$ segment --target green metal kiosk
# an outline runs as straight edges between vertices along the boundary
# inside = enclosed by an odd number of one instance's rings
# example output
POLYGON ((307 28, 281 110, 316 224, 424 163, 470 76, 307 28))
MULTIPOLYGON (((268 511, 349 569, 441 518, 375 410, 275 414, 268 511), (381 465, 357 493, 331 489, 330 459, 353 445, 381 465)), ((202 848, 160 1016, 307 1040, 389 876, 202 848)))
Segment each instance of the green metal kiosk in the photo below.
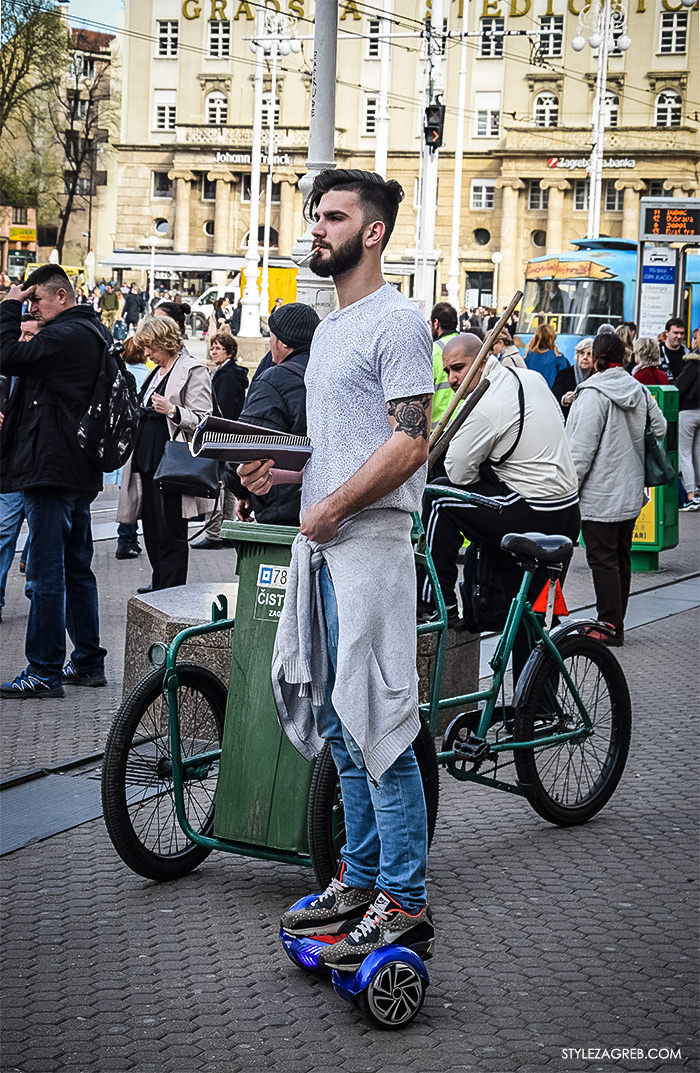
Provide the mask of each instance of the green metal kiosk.
MULTIPOLYGON (((678 509, 679 503, 678 482, 677 477, 666 485, 647 489, 649 498, 636 521, 631 550, 632 572, 649 572, 659 570, 659 552, 678 546, 679 537, 678 509)), ((649 390, 656 400, 668 423, 664 445, 671 460, 678 472, 678 389, 673 385, 651 385, 649 390)))
POLYGON ((277 624, 284 600, 292 543, 298 531, 295 527, 234 522, 224 522, 222 536, 235 542, 239 582, 226 716, 216 800, 215 836, 300 856, 299 863, 308 863, 307 808, 313 766, 294 749, 279 725, 271 687, 270 670, 277 624))

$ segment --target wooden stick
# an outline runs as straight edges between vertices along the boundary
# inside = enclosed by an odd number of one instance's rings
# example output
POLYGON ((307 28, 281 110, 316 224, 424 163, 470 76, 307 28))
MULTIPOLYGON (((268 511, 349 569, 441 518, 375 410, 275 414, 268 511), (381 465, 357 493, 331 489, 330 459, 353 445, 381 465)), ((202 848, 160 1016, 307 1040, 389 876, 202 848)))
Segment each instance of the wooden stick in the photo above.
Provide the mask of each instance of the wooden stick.
POLYGON ((443 432, 430 451, 428 462, 429 470, 446 450, 452 438, 478 403, 490 386, 490 380, 482 379, 476 388, 472 391, 455 418, 443 432))
POLYGON ((445 413, 431 435, 430 442, 430 450, 434 448, 459 404, 471 390, 494 343, 516 306, 523 297, 523 292, 517 291, 495 326, 487 335, 469 371, 455 393, 445 413))

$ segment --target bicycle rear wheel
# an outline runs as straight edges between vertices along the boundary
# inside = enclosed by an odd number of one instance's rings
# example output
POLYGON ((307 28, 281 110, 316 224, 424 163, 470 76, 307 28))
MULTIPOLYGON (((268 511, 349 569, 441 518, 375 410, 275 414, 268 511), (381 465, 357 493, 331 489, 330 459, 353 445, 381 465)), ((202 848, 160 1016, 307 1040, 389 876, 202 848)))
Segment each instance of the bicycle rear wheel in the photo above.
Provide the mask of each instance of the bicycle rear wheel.
MULTIPOLYGON (((102 769, 102 799, 105 823, 111 840, 119 856, 136 873, 150 879, 163 881, 181 877, 199 865, 212 851, 191 841, 180 828, 176 815, 169 734, 169 709, 163 690, 164 669, 156 669, 140 682, 119 708, 107 740, 102 769)), ((182 757, 186 760, 221 748, 227 694, 224 685, 210 670, 185 661, 177 666, 179 719, 182 757)), ((219 763, 214 759, 184 781, 183 791, 185 811, 192 829, 205 836, 213 833, 214 799, 219 763)))
MULTIPOLYGON (((325 889, 338 867, 341 849, 345 842, 345 820, 339 779, 329 745, 326 744, 316 760, 310 789, 307 822, 309 848, 316 877, 321 889, 325 889)), ((420 772, 426 804, 428 827, 428 845, 432 842, 437 817, 439 789, 439 774, 434 743, 427 725, 421 721, 420 731, 413 743, 413 747, 420 772)))
MULTIPOLYGON (((625 767, 631 736, 631 703, 626 680, 619 664, 611 652, 598 642, 584 636, 574 634, 563 637, 557 647, 592 723, 592 732, 577 741, 568 741, 558 745, 514 751, 516 771, 530 803, 537 813, 550 822, 562 826, 584 823, 600 811, 614 793, 625 767)), ((526 703, 515 713, 514 742, 534 740, 553 734, 573 731, 583 727, 581 715, 553 657, 546 653, 532 668, 533 681, 529 690, 525 689, 526 703)))

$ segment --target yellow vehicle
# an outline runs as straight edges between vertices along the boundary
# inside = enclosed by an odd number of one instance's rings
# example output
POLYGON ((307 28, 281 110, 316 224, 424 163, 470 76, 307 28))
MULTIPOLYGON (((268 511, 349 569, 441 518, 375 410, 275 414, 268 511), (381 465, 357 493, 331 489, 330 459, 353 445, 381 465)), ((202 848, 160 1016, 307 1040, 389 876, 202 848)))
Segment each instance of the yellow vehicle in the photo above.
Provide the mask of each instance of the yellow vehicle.
MULTIPOLYGON (((59 266, 67 275, 74 289, 80 286, 85 287, 87 279, 87 273, 85 267, 80 267, 61 264, 59 266)), ((33 263, 27 264, 25 268, 23 279, 26 280, 31 273, 36 269, 50 262, 44 262, 43 264, 33 263)))

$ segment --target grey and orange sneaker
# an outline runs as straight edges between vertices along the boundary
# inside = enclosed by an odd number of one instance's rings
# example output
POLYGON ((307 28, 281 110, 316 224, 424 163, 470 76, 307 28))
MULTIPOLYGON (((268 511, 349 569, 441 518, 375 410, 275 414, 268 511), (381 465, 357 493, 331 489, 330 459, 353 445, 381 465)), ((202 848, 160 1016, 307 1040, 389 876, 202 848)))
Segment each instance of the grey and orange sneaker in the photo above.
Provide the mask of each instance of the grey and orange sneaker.
POLYGON ((282 915, 280 926, 286 932, 294 936, 333 935, 348 931, 355 923, 361 919, 375 896, 375 888, 365 889, 355 888, 342 881, 346 865, 342 861, 337 873, 332 879, 324 892, 312 898, 305 898, 298 902, 282 915))
POLYGON ((432 957, 434 945, 434 929, 431 911, 427 903, 418 912, 407 913, 394 898, 382 891, 378 891, 362 920, 340 941, 330 946, 319 955, 319 963, 327 968, 345 971, 356 970, 368 955, 379 948, 395 944, 413 949, 424 961, 432 957))

